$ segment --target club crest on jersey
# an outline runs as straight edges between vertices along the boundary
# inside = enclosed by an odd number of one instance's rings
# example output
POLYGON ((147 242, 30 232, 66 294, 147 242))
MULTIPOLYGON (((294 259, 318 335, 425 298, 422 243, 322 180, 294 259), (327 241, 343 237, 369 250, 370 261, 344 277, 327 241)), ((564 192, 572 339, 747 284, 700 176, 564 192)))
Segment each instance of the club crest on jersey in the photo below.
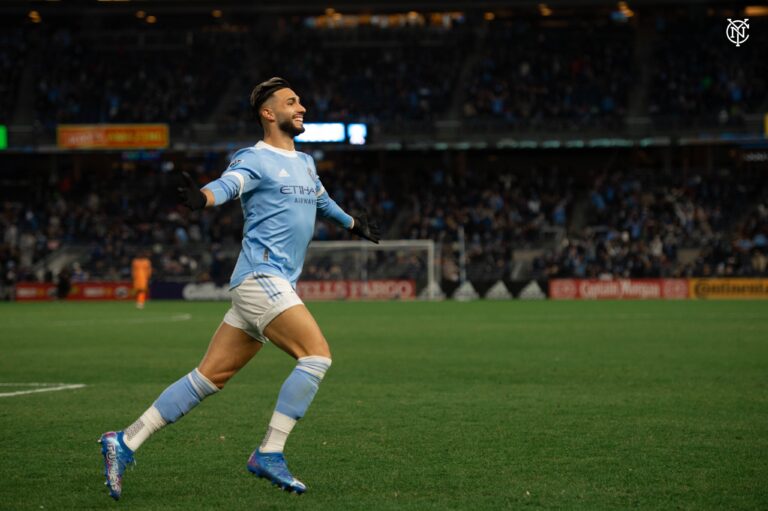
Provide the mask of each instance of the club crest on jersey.
POLYGON ((309 176, 314 179, 315 177, 315 176, 311 168, 312 167, 307 166, 307 171, 309 176))
POLYGON ((233 168, 243 161, 242 159, 238 159, 236 160, 235 160, 230 163, 228 168, 233 168))

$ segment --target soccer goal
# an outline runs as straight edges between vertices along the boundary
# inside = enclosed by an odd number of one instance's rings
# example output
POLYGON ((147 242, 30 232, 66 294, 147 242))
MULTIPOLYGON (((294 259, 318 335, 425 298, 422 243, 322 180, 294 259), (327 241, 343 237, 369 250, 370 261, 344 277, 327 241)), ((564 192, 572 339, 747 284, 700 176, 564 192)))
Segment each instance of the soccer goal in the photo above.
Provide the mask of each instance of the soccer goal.
POLYGON ((384 240, 377 245, 366 241, 313 241, 309 248, 299 284, 299 294, 308 299, 423 299, 434 300, 443 297, 438 284, 439 270, 436 259, 435 244, 433 240, 384 240))

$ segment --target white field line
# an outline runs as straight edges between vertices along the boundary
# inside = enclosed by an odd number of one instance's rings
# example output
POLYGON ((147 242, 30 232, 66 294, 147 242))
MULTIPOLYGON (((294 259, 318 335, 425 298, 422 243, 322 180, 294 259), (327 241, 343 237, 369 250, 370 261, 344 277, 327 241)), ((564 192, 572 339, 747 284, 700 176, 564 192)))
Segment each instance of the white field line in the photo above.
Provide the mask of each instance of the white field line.
MULTIPOLYGON (((183 313, 170 316, 138 318, 115 318, 117 319, 106 318, 71 320, 52 321, 45 323, 45 326, 65 327, 76 326, 85 326, 102 324, 106 325, 113 324, 139 324, 154 323, 175 322, 188 321, 192 319, 192 315, 188 313, 183 313)), ((13 324, 5 325, 4 328, 12 327, 23 328, 27 328, 31 326, 29 323, 19 322, 13 324)), ((36 322, 37 326, 41 322, 36 322)))
POLYGON ((56 384, 34 383, 21 383, 17 384, 11 383, 0 383, 0 386, 27 386, 42 387, 29 390, 25 390, 12 392, 0 393, 0 398, 36 393, 57 391, 83 388, 87 386, 84 384, 56 384))
POLYGON ((29 382, 0 382, 0 387, 17 387, 21 386, 28 387, 49 387, 66 385, 70 385, 70 384, 62 382, 49 383, 29 382))
POLYGON ((170 316, 159 317, 135 318, 107 319, 109 318, 97 319, 70 320, 58 321, 53 321, 47 324, 49 325, 54 326, 78 326, 102 323, 107 324, 119 323, 126 324, 142 324, 147 323, 170 322, 188 321, 192 318, 191 314, 183 313, 185 314, 177 314, 170 316))

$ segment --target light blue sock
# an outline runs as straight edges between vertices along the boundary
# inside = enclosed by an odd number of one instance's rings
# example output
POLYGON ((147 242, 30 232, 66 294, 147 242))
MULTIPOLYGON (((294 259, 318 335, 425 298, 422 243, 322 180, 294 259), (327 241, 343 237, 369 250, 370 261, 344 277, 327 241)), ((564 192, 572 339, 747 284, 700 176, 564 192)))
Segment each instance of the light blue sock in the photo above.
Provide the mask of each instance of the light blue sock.
POLYGON ((320 383, 331 364, 331 358, 316 356, 300 357, 296 366, 284 383, 278 396, 276 411, 295 420, 303 417, 317 392, 320 383))
POLYGON ((283 452, 285 443, 297 420, 304 416, 318 389, 320 383, 332 362, 330 358, 318 356, 310 356, 298 359, 297 365, 284 383, 279 394, 277 404, 265 436, 259 448, 260 453, 283 452))
POLYGON ((196 368, 192 371, 165 389, 153 405, 159 412, 163 419, 167 423, 173 423, 187 413, 201 402, 205 398, 220 390, 196 368))

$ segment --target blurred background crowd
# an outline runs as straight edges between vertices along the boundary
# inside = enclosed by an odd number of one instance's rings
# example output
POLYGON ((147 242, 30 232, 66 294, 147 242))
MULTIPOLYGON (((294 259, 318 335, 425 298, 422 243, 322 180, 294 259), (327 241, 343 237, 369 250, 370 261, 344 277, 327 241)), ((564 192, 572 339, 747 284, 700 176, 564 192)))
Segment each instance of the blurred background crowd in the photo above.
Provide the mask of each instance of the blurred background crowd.
MULTIPOLYGON (((319 174, 331 196, 348 211, 366 211, 380 222, 387 239, 432 239, 438 243, 444 279, 458 280, 460 247, 466 254, 467 278, 481 280, 507 279, 516 270, 519 277, 596 277, 607 276, 635 277, 735 275, 744 276, 768 275, 768 180, 763 172, 737 174, 733 170, 651 172, 644 169, 597 171, 581 168, 534 167, 520 169, 511 161, 490 163, 480 154, 477 161, 460 170, 449 162, 413 167, 366 168, 367 162, 330 162, 340 166, 319 174), (524 265, 515 255, 522 250, 536 255, 524 265)), ((142 248, 151 248, 157 277, 182 277, 226 282, 238 251, 243 222, 239 202, 193 214, 176 205, 174 192, 178 176, 168 163, 156 162, 79 172, 60 167, 50 172, 39 172, 18 181, 12 197, 4 197, 0 211, 0 259, 6 280, 34 280, 54 278, 36 270, 36 264, 63 247, 81 247, 84 253, 75 271, 75 278, 124 279, 129 275, 130 260, 142 248)), ((216 160, 185 164, 201 185, 217 177, 227 162, 216 160)), ((322 240, 351 239, 347 232, 333 224, 318 220, 315 239, 322 240)))
MULTIPOLYGON (((626 115, 651 115, 661 128, 673 121, 682 125, 739 124, 746 113, 764 110, 768 65, 759 44, 743 45, 734 60, 731 45, 709 43, 725 39, 721 21, 670 12, 655 12, 642 23, 591 16, 586 11, 565 21, 538 17, 497 17, 492 13, 469 15, 447 13, 437 22, 411 12, 398 22, 386 17, 348 26, 329 26, 324 17, 281 16, 256 18, 224 17, 206 20, 182 15, 160 29, 144 22, 114 26, 111 18, 93 26, 75 27, 70 20, 50 20, 24 27, 5 27, 0 37, 0 122, 9 123, 15 116, 34 123, 41 129, 52 131, 57 123, 165 122, 175 124, 214 122, 233 129, 254 127, 247 115, 247 91, 266 76, 279 75, 288 78, 302 95, 314 121, 353 119, 366 122, 425 121, 454 118, 503 122, 504 130, 571 129, 621 126, 626 115)), ((753 33, 767 27, 763 19, 752 19, 753 33)))
MULTIPOLYGON (((260 133, 248 113, 247 95, 253 84, 275 74, 289 78, 308 109, 307 121, 367 122, 375 135, 436 133, 444 126, 460 126, 459 138, 491 133, 620 132, 634 119, 644 119, 651 131, 682 127, 723 130, 743 126, 747 117, 768 110, 768 61, 760 44, 743 45, 736 60, 723 35, 721 26, 705 16, 690 18, 656 12, 640 24, 630 17, 557 19, 452 13, 430 18, 414 13, 334 24, 335 15, 234 19, 215 12, 208 19, 182 18, 158 31, 142 10, 123 25, 101 20, 76 29, 70 20, 5 27, 0 33, 0 124, 25 124, 42 137, 52 137, 59 123, 169 123, 174 134, 196 125, 211 125, 220 136, 256 141, 260 133)), ((380 221, 387 239, 433 239, 437 244, 443 280, 548 277, 768 276, 768 179, 764 168, 745 165, 726 149, 704 159, 673 152, 665 157, 652 148, 587 150, 579 156, 567 151, 539 163, 537 155, 487 150, 392 155, 375 151, 351 153, 303 146, 317 158, 321 178, 332 197, 348 211, 365 210, 380 221)), ((74 280, 127 278, 132 257, 142 249, 150 250, 157 278, 227 281, 241 236, 242 215, 237 204, 192 214, 176 206, 173 191, 180 170, 188 170, 201 185, 219 176, 227 164, 229 150, 143 154, 125 153, 89 158, 41 154, 4 160, 0 198, 0 267, 5 285, 22 280, 56 280, 44 261, 64 248, 78 252, 66 269, 74 280)), ((321 221, 316 225, 316 240, 349 239, 344 230, 321 221)), ((341 277, 341 272, 310 266, 308 276, 341 277)), ((762 19, 752 20, 754 31, 768 28, 762 19)))

